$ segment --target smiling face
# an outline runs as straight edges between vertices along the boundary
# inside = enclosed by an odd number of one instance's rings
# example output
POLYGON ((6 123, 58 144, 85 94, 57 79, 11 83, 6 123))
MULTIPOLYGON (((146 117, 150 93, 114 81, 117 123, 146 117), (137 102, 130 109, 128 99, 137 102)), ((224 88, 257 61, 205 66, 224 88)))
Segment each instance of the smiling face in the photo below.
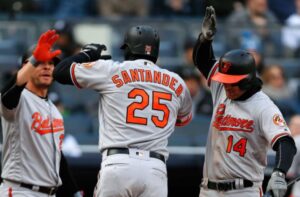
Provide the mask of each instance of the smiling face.
POLYGON ((223 84, 225 89, 227 98, 231 99, 233 100, 238 98, 242 96, 246 91, 247 90, 241 90, 239 86, 235 84, 223 84))
POLYGON ((32 84, 38 88, 44 89, 42 88, 48 88, 51 84, 53 80, 53 75, 54 66, 53 62, 43 62, 38 65, 32 74, 30 80, 32 84))

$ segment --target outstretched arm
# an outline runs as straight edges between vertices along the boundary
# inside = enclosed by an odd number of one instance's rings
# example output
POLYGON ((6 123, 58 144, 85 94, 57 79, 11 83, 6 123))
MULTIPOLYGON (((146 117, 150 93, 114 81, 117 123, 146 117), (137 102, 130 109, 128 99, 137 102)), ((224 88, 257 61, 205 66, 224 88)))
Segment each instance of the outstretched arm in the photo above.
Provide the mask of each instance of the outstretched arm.
POLYGON ((294 155, 296 154, 297 150, 293 138, 289 136, 285 136, 281 138, 274 144, 273 148, 276 152, 276 166, 274 169, 270 179, 268 183, 267 190, 267 192, 271 192, 272 193, 274 197, 283 197, 286 192, 287 188, 287 184, 285 180, 285 176, 293 161, 294 155))
POLYGON ((216 17, 214 8, 211 6, 206 8, 206 11, 204 19, 202 23, 202 26, 201 31, 193 51, 193 59, 194 63, 206 78, 207 78, 210 71, 216 61, 215 59, 213 50, 212 45, 213 38, 216 32, 216 17))
POLYGON ((77 63, 90 62, 95 61, 99 59, 110 59, 111 57, 107 55, 101 56, 101 51, 106 50, 106 46, 105 45, 95 44, 87 44, 89 45, 85 45, 82 49, 81 52, 73 56, 67 58, 62 61, 55 67, 53 75, 55 80, 59 82, 60 83, 65 84, 74 85, 72 81, 70 73, 70 69, 71 65, 75 62, 77 63))
POLYGON ((60 50, 52 51, 51 52, 51 48, 60 36, 53 30, 49 30, 42 34, 39 39, 36 47, 33 51, 32 55, 27 63, 23 65, 21 69, 17 73, 4 87, 1 91, 1 99, 2 103, 6 108, 11 109, 15 108, 18 104, 20 99, 20 95, 29 79, 31 74, 39 63, 40 62, 44 62, 51 61, 54 57, 58 56, 61 52, 60 50))

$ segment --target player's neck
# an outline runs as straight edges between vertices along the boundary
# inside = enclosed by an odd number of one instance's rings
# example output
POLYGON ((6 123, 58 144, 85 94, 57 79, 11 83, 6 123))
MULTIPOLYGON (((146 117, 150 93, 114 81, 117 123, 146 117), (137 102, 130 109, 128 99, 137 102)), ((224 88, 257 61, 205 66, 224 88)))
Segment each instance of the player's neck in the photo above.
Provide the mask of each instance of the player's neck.
POLYGON ((26 85, 26 89, 27 89, 31 92, 35 94, 40 97, 45 98, 47 97, 48 91, 48 87, 39 87, 35 85, 31 82, 29 81, 26 85))

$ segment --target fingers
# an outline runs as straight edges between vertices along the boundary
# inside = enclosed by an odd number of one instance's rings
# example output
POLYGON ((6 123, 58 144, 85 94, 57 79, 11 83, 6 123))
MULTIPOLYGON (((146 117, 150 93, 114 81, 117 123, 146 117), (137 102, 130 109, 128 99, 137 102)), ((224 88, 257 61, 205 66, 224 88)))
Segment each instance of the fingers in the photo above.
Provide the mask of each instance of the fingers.
POLYGON ((214 6, 208 6, 207 8, 206 6, 205 18, 209 18, 212 16, 210 15, 215 15, 215 11, 213 7, 214 6))
POLYGON ((59 35, 57 34, 53 34, 55 35, 51 35, 53 36, 49 38, 48 42, 51 46, 59 39, 59 35))
POLYGON ((61 54, 62 53, 61 50, 56 50, 52 52, 51 52, 50 56, 52 57, 49 59, 52 59, 57 56, 61 54))
POLYGON ((50 38, 57 33, 56 32, 55 30, 49 30, 45 32, 40 36, 39 40, 39 44, 41 42, 48 42, 46 41, 50 39, 48 38, 50 38))

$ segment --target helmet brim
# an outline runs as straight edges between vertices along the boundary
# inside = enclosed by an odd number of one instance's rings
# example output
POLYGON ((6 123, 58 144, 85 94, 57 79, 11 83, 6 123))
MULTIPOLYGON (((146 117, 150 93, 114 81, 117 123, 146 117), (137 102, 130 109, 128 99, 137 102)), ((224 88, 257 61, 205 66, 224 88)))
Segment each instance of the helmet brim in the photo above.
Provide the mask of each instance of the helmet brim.
POLYGON ((213 74, 212 80, 216 81, 221 83, 232 84, 236 83, 242 80, 243 79, 245 79, 248 75, 249 74, 239 75, 231 75, 225 74, 218 72, 214 75, 213 74))

